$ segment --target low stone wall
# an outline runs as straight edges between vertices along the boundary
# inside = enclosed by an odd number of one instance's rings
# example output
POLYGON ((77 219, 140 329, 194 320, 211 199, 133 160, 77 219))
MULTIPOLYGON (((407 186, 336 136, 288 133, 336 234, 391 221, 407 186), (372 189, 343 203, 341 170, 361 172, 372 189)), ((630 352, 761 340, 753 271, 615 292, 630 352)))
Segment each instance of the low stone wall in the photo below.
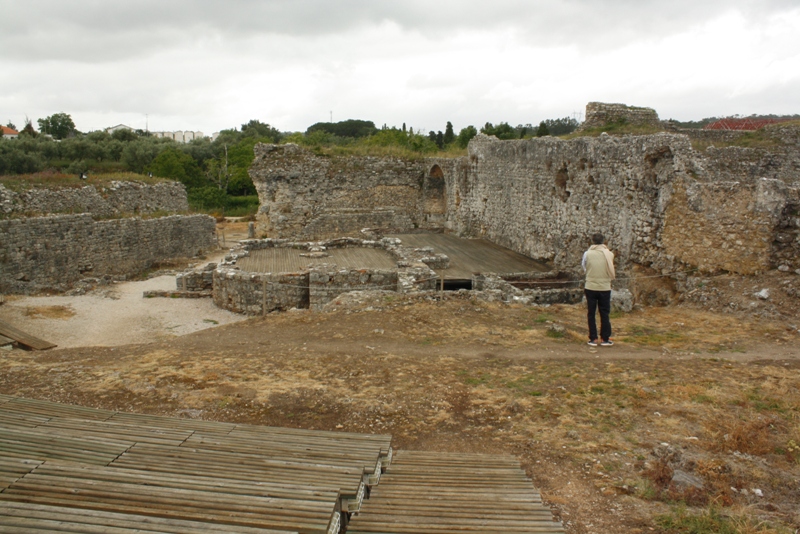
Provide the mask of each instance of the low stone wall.
POLYGON ((158 212, 181 213, 188 211, 187 195, 184 186, 177 182, 168 182, 149 184, 133 181, 114 181, 107 187, 97 187, 89 185, 78 188, 62 188, 32 189, 20 192, 12 191, 0 185, 0 214, 11 215, 15 214, 40 215, 63 213, 89 213, 96 217, 109 217, 127 214, 142 214, 158 212))
POLYGON ((310 308, 318 310, 341 294, 352 291, 386 290, 391 291, 397 291, 398 283, 398 272, 387 270, 370 270, 366 269, 352 270, 334 270, 317 269, 310 271, 309 298, 310 308))
POLYGON ((213 273, 213 300, 218 307, 239 313, 250 315, 259 315, 279 310, 300 309, 309 308, 309 272, 297 273, 250 273, 220 266, 213 273))
POLYGON ((142 271, 162 261, 180 257, 193 257, 216 247, 214 218, 204 215, 181 216, 177 215, 154 219, 127 218, 95 222, 89 214, 82 214, 0 220, 0 293, 29 293, 44 290, 68 290, 74 282, 87 277, 131 275, 142 271))
POLYGON ((209 263, 200 271, 192 270, 176 274, 176 289, 179 291, 189 292, 204 291, 210 291, 213 287, 213 271, 216 269, 217 263, 209 263))
MULTIPOLYGON (((298 242, 282 239, 247 240, 240 243, 241 248, 231 252, 213 273, 213 296, 215 305, 235 312, 256 315, 295 308, 321 309, 341 294, 356 291, 370 291, 379 290, 411 293, 435 289, 437 276, 424 262, 425 258, 437 264, 445 264, 450 261, 446 256, 430 254, 428 250, 402 247, 398 239, 363 240, 346 237, 320 242, 298 242), (336 266, 322 263, 301 272, 291 273, 254 273, 239 270, 236 264, 238 259, 248 255, 250 251, 272 248, 291 248, 322 252, 327 249, 348 247, 383 248, 397 259, 397 269, 341 269, 336 266)), ((197 278, 197 273, 188 273, 184 275, 192 280, 197 278)))

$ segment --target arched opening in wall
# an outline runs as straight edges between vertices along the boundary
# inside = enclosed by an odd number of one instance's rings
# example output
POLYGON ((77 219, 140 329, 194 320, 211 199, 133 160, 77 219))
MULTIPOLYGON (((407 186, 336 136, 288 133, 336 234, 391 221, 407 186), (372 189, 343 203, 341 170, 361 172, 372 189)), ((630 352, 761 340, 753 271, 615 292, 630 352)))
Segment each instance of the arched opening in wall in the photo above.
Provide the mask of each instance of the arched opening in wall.
POLYGON ((447 208, 446 201, 446 192, 444 172, 438 164, 433 166, 423 180, 423 186, 422 197, 424 226, 428 228, 440 228, 444 225, 447 208))

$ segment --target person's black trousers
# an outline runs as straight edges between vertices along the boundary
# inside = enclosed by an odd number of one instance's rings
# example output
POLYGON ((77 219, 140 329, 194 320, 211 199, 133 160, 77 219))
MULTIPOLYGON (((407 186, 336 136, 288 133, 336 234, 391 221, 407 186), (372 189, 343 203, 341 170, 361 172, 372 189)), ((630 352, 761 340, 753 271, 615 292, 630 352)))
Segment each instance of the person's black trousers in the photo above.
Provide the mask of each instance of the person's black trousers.
POLYGON ((610 316, 611 291, 600 291, 585 289, 585 293, 588 310, 588 317, 589 336, 590 340, 594 340, 598 339, 598 335, 596 321, 596 311, 599 309, 601 324, 600 338, 604 341, 608 341, 612 333, 609 314, 610 316))

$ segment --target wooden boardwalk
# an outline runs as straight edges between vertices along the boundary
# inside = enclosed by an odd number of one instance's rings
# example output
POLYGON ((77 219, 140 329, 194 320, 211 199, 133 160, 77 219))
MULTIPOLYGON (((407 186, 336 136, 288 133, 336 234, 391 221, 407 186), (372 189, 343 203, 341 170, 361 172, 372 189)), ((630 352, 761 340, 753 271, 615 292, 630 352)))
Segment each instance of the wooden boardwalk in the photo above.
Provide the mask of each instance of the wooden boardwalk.
POLYGON ((398 451, 392 464, 387 470, 380 485, 373 489, 371 496, 364 504, 361 513, 351 521, 347 533, 352 534, 455 534, 467 532, 478 532, 486 534, 542 533, 556 534, 564 532, 562 525, 554 521, 550 509, 543 505, 539 494, 520 467, 518 461, 512 457, 403 451, 398 451))
POLYGON ((267 427, 131 414, 0 395, 0 532, 72 532, 128 534, 132 532, 193 533, 331 534, 356 533, 562 532, 515 459, 507 457, 408 452, 392 453, 391 436, 267 427))
POLYGON ((52 343, 31 335, 16 328, 7 322, 0 320, 0 345, 8 344, 8 340, 15 341, 23 346, 33 350, 46 350, 57 346, 52 343))
POLYGON ((500 273, 543 272, 551 270, 548 266, 511 250, 483 239, 464 239, 448 234, 429 234, 422 233, 396 235, 390 236, 399 238, 404 246, 416 248, 432 247, 435 253, 441 253, 447 255, 450 259, 450 268, 436 272, 440 275, 444 275, 445 280, 466 280, 471 279, 474 273, 500 273))
POLYGON ((339 534, 343 514, 358 511, 371 480, 377 482, 382 468, 391 460, 390 436, 285 429, 131 414, 0 396, 0 531, 27 532, 63 531, 74 532, 265 532, 339 534))

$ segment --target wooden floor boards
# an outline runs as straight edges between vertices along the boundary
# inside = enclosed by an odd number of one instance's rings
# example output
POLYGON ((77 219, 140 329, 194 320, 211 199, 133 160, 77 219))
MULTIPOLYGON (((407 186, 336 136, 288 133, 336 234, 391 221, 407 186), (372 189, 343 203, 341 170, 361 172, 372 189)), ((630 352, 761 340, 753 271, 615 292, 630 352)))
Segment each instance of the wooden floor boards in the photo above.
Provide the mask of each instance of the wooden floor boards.
POLYGON ((407 533, 522 532, 563 533, 514 457, 391 451, 391 436, 279 428, 130 414, 0 395, 0 532, 69 532, 126 534, 131 532, 280 534, 407 533))

